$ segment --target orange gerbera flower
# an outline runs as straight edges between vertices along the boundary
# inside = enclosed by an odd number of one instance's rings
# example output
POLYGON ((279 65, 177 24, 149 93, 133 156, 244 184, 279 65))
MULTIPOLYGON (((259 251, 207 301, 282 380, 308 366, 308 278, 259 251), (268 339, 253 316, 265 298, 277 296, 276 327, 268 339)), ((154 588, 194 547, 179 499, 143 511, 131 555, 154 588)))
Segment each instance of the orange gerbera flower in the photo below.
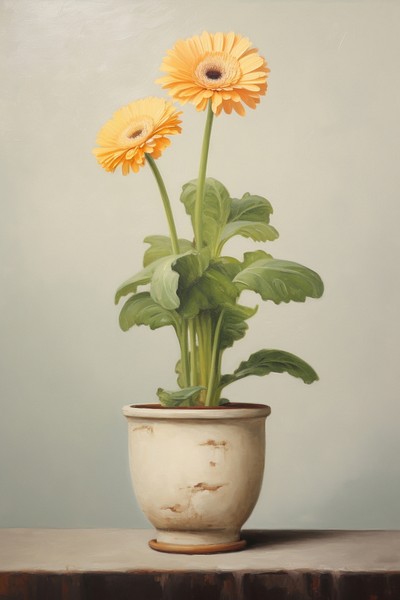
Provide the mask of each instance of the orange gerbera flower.
POLYGON ((149 97, 131 103, 117 111, 111 120, 106 123, 100 131, 97 137, 97 143, 100 147, 92 150, 101 166, 107 171, 113 172, 121 164, 123 174, 127 175, 131 169, 136 173, 145 162, 145 153, 149 154, 155 159, 159 158, 164 150, 171 142, 167 136, 180 133, 182 128, 178 125, 182 122, 178 117, 180 114, 170 102, 158 97, 149 97))
POLYGON ((232 32, 224 34, 204 32, 200 35, 184 40, 179 40, 164 59, 160 69, 168 74, 157 80, 174 98, 182 103, 192 102, 198 110, 204 110, 210 98, 213 112, 218 115, 223 109, 226 113, 231 113, 233 109, 242 116, 245 112, 243 103, 254 109, 260 100, 260 96, 265 95, 267 88, 266 80, 269 69, 264 58, 259 55, 257 49, 251 47, 251 42, 246 38, 232 32))

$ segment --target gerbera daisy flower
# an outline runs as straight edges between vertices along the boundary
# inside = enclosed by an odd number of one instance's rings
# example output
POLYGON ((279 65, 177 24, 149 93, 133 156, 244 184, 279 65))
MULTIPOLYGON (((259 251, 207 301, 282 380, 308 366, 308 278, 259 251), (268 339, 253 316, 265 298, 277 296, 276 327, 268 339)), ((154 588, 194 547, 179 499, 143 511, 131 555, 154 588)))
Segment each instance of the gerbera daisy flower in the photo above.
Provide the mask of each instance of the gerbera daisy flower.
POLYGON ((232 32, 224 34, 219 32, 214 34, 203 32, 200 36, 178 41, 162 62, 161 69, 166 75, 157 80, 169 93, 175 99, 182 103, 192 102, 198 110, 204 110, 210 98, 213 112, 218 115, 223 110, 227 113, 231 113, 233 109, 242 116, 245 112, 243 103, 254 109, 260 100, 260 96, 265 95, 267 88, 266 78, 269 72, 265 59, 259 55, 257 49, 251 47, 251 42, 246 38, 232 32))
POLYGON ((94 149, 93 152, 101 166, 107 171, 113 172, 121 164, 123 174, 127 175, 132 170, 137 173, 139 169, 145 162, 145 154, 149 154, 155 159, 159 158, 164 150, 170 143, 168 136, 180 133, 181 131, 179 115, 182 114, 169 102, 159 97, 148 97, 131 103, 117 111, 112 118, 102 128, 97 137, 97 143, 100 147, 94 149))

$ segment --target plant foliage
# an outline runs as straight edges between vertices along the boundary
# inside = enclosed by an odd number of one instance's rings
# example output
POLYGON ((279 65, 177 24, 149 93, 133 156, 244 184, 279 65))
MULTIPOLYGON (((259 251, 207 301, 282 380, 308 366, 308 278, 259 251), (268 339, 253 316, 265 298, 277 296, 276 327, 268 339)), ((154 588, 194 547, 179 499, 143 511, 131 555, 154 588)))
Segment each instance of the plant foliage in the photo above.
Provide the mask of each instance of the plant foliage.
MULTIPOLYGON (((246 252, 241 260, 221 254, 224 244, 237 235, 258 242, 274 241, 279 234, 269 222, 273 211, 269 201, 264 197, 247 193, 240 199, 232 198, 224 185, 215 179, 207 178, 204 187, 203 222, 203 246, 198 250, 190 240, 178 239, 180 254, 174 254, 170 237, 159 235, 150 236, 144 239, 149 246, 144 255, 144 269, 120 286, 116 295, 116 303, 124 296, 129 296, 120 312, 120 326, 125 331, 136 325, 145 325, 153 329, 171 325, 177 336, 181 353, 177 368, 179 390, 175 391, 158 390, 157 394, 163 406, 192 406, 204 404, 214 405, 227 401, 221 398, 221 392, 226 386, 251 375, 263 376, 272 373, 287 373, 309 384, 319 379, 311 366, 295 355, 281 350, 263 349, 251 355, 247 361, 243 361, 232 374, 221 374, 223 352, 246 335, 249 319, 257 312, 257 308, 244 305, 238 301, 243 291, 252 291, 264 300, 276 303, 303 302, 308 298, 319 298, 323 292, 323 282, 316 272, 298 263, 275 258, 261 249, 246 252), (148 290, 137 292, 140 286, 146 286, 148 290)), ((195 212, 197 192, 197 181, 193 180, 183 186, 181 200, 195 228, 195 212)))
POLYGON ((318 376, 311 366, 291 353, 274 349, 262 349, 254 353, 230 374, 222 374, 223 353, 246 335, 249 319, 257 313, 258 305, 246 306, 243 299, 248 297, 247 292, 254 292, 255 299, 278 304, 320 298, 324 288, 320 276, 313 270, 296 262, 274 257, 258 246, 238 258, 226 255, 226 249, 238 236, 256 244, 269 244, 278 238, 278 232, 270 221, 274 211, 268 198, 248 192, 239 197, 232 196, 226 186, 215 178, 207 177, 208 157, 214 114, 237 112, 244 114, 243 102, 254 109, 266 91, 267 63, 250 46, 247 38, 231 34, 205 34, 180 43, 165 60, 164 69, 169 74, 160 81, 178 101, 194 103, 198 110, 207 110, 198 176, 183 185, 180 200, 192 226, 194 239, 178 238, 171 202, 156 161, 170 142, 169 137, 181 132, 179 113, 172 104, 163 99, 151 97, 134 102, 118 110, 98 134, 98 147, 94 151, 98 161, 108 172, 121 165, 123 175, 147 165, 152 170, 159 190, 169 230, 169 235, 150 235, 143 240, 148 246, 144 253, 142 269, 123 283, 116 292, 115 304, 124 299, 119 318, 120 327, 124 332, 142 324, 153 330, 169 326, 177 337, 179 354, 176 366, 178 390, 169 391, 159 388, 157 394, 163 406, 215 406, 228 401, 220 395, 226 386, 251 375, 263 376, 272 373, 287 373, 309 384, 317 380, 318 376), (189 72, 194 66, 193 57, 207 39, 207 57, 216 67, 202 74, 189 72), (218 66, 226 61, 224 79, 218 80, 218 66), (174 80, 182 71, 190 78, 186 81, 174 80), (224 39, 227 51, 220 52, 224 39))

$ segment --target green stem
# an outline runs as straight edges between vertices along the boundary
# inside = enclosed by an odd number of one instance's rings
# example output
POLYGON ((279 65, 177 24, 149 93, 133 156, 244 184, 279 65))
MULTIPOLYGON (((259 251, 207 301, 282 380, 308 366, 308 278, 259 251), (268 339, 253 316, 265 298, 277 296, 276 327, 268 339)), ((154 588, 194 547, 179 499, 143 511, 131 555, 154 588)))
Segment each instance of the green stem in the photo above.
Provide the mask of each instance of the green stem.
POLYGON ((203 324, 204 328, 205 346, 206 366, 207 377, 209 378, 210 374, 211 364, 212 349, 213 335, 213 326, 211 316, 209 313, 204 313, 204 320, 203 324))
POLYGON ((190 383, 189 378, 189 354, 187 332, 187 321, 183 320, 181 329, 181 333, 179 337, 180 341, 181 353, 181 362, 183 378, 184 382, 182 387, 189 387, 190 383))
POLYGON ((205 311, 199 314, 196 318, 198 338, 199 338, 200 360, 200 365, 202 377, 202 385, 207 385, 211 358, 211 339, 212 335, 211 320, 209 314, 205 311))
POLYGON ((207 375, 205 355, 205 344, 204 340, 202 324, 199 316, 195 317, 196 332, 197 330, 199 356, 198 357, 199 361, 200 381, 200 385, 206 385, 207 381, 207 375))
MULTIPOLYGON (((222 359, 223 351, 219 352, 218 360, 218 364, 216 369, 216 373, 217 381, 219 382, 221 378, 221 371, 222 359)), ((218 386, 215 391, 214 400, 215 398, 215 404, 218 406, 221 395, 222 388, 218 386)))
POLYGON ((214 388, 217 381, 217 373, 219 364, 220 344, 220 334, 223 320, 224 310, 222 310, 219 316, 215 330, 214 337, 212 352, 210 372, 208 386, 207 395, 205 405, 209 406, 213 405, 214 388))
POLYGON ((193 318, 192 320, 190 318, 189 323, 190 347, 191 345, 190 352, 190 385, 192 386, 196 386, 198 382, 197 381, 197 359, 196 336, 196 332, 193 318))
POLYGON ((150 156, 152 155, 145 153, 146 159, 151 168, 157 182, 163 203, 169 227, 173 253, 175 254, 179 254, 179 246, 177 234, 174 220, 170 202, 165 185, 159 170, 154 159, 150 156))
POLYGON ((194 217, 196 247, 199 252, 202 248, 203 244, 202 217, 202 210, 203 206, 205 182, 208 156, 213 119, 213 114, 211 100, 208 101, 208 109, 204 133, 197 184, 197 188, 195 210, 195 219, 194 217))

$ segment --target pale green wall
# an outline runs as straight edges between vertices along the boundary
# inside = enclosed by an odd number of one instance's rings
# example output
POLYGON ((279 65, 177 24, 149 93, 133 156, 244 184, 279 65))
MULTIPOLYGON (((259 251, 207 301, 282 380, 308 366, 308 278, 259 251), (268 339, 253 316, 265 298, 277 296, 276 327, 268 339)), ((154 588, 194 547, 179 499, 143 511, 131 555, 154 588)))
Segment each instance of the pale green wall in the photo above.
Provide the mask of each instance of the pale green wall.
MULTIPOLYGON (((152 332, 142 328, 124 335, 119 329, 112 294, 119 283, 139 269, 145 235, 167 232, 156 189, 148 169, 125 178, 103 172, 90 154, 98 129, 116 109, 136 98, 163 93, 154 83, 162 56, 175 40, 208 30, 235 30, 249 37, 271 63, 270 91, 258 108, 244 117, 221 117, 215 121, 209 173, 223 181, 234 196, 249 191, 266 195, 275 207, 274 222, 282 237, 270 247, 274 255, 306 264, 321 273, 327 286, 324 300, 276 307, 262 305, 247 337, 227 357, 226 370, 261 347, 277 347, 298 353, 317 368, 322 381, 310 387, 285 375, 245 380, 232 387, 231 400, 247 399, 270 403, 273 412, 268 422, 268 464, 262 496, 248 526, 287 528, 400 528, 399 432, 399 163, 399 2, 278 2, 156 2, 113 0, 1 1, 2 160, 1 239, 1 339, 2 349, 0 446, 0 525, 16 527, 145 527, 131 491, 127 466, 126 427, 119 408, 125 403, 153 401, 156 386, 174 387, 175 342, 168 331, 152 332)), ((184 130, 159 162, 174 201, 180 233, 188 235, 188 224, 177 199, 182 182, 195 177, 204 116, 188 106, 184 109, 184 130)), ((252 245, 245 241, 230 248, 236 254, 252 245)))

